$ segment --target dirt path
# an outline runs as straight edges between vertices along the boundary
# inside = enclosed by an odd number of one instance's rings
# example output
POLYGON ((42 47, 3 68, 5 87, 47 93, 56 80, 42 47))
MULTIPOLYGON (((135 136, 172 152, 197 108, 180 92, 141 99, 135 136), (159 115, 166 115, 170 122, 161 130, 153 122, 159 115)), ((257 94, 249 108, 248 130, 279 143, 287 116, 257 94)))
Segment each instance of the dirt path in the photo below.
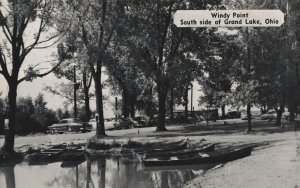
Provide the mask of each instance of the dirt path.
POLYGON ((186 188, 202 187, 209 188, 225 187, 232 188, 248 187, 250 188, 254 187, 267 188, 272 188, 276 187, 281 188, 291 187, 296 188, 300 187, 300 155, 299 151, 300 143, 300 133, 290 132, 269 136, 281 140, 270 144, 269 147, 263 148, 258 148, 254 151, 253 151, 251 156, 228 163, 221 167, 213 170, 193 180, 186 185, 186 188))

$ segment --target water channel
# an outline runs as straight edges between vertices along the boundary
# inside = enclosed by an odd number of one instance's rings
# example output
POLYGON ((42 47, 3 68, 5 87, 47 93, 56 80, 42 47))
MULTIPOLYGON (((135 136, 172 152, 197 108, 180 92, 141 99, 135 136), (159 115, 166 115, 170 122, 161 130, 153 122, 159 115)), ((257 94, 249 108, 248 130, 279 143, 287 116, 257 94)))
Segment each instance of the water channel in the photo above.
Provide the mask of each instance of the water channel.
POLYGON ((61 162, 51 163, 44 165, 27 165, 29 164, 24 162, 14 166, 0 167, 0 187, 5 188, 47 188, 51 187, 60 188, 105 188, 179 188, 189 181, 203 174, 207 170, 217 165, 203 165, 160 167, 145 167, 139 162, 134 162, 127 159, 105 158, 100 158, 92 161, 84 161, 79 164, 67 167, 61 167, 61 162))

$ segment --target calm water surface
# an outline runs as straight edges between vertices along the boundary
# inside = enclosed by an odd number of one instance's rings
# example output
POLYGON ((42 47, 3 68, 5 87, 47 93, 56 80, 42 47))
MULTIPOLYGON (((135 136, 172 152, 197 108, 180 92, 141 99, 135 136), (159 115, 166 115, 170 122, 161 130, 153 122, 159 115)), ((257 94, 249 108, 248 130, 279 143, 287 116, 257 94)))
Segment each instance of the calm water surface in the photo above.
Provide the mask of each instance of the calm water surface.
POLYGON ((0 167, 0 188, 46 188, 50 187, 61 188, 83 188, 81 187, 90 188, 159 188, 174 188, 181 187, 190 180, 202 175, 204 171, 215 166, 216 165, 196 166, 198 165, 188 166, 182 166, 178 167, 174 166, 170 167, 159 167, 145 168, 141 163, 133 162, 123 159, 100 159, 92 161, 86 161, 72 167, 64 168, 61 167, 61 162, 55 163, 51 163, 47 165, 29 165, 25 163, 18 164, 13 167, 0 167))

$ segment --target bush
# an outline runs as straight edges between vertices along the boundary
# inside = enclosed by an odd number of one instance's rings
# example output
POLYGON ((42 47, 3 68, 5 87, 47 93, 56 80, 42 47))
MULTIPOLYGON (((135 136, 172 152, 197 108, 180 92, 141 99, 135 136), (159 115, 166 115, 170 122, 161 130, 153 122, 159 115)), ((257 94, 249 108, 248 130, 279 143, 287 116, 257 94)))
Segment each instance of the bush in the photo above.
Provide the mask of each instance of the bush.
POLYGON ((145 143, 143 143, 131 140, 132 139, 129 139, 126 144, 123 145, 124 148, 130 148, 128 149, 133 148, 138 148, 151 147, 151 144, 149 142, 145 143))
POLYGON ((104 141, 100 139, 94 138, 90 139, 89 139, 87 144, 87 148, 97 150, 108 150, 112 148, 117 148, 122 146, 120 145, 122 144, 118 143, 114 140, 112 144, 107 143, 104 141))

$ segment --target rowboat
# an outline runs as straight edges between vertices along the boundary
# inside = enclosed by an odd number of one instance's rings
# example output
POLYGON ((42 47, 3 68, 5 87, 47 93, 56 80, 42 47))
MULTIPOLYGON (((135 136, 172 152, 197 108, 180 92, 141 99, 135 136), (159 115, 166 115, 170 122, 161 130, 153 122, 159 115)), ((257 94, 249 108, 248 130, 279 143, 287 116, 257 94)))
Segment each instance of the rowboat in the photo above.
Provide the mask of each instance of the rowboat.
POLYGON ((32 165, 40 165, 45 164, 45 165, 51 162, 55 162, 58 156, 66 150, 64 149, 51 149, 53 148, 49 149, 39 152, 35 154, 29 158, 29 164, 32 165))
POLYGON ((200 164, 219 163, 223 163, 246 157, 250 155, 253 147, 251 146, 250 146, 245 148, 239 149, 232 151, 228 151, 220 152, 222 151, 216 152, 210 152, 204 153, 197 157, 180 159, 173 157, 170 159, 163 159, 163 160, 155 158, 142 159, 145 166, 157 166, 162 165, 160 166, 166 165, 164 166, 173 165, 179 165, 200 164))
POLYGON ((164 152, 169 152, 183 149, 187 149, 188 144, 189 140, 190 139, 186 139, 183 143, 183 141, 180 141, 179 145, 178 145, 171 147, 167 148, 153 149, 147 149, 149 150, 141 149, 135 149, 134 151, 139 154, 152 153, 152 154, 164 152))
POLYGON ((200 152, 210 152, 214 151, 216 144, 209 144, 209 145, 198 147, 183 149, 176 150, 170 151, 165 151, 153 153, 148 152, 144 154, 144 158, 148 158, 163 157, 170 157, 174 156, 178 157, 183 156, 194 156, 198 154, 200 152))
POLYGON ((84 149, 79 148, 78 146, 74 147, 69 147, 66 145, 57 145, 59 146, 54 146, 49 149, 36 153, 33 155, 29 157, 29 164, 32 165, 46 165, 49 163, 66 160, 81 160, 85 159, 84 154, 84 149))

